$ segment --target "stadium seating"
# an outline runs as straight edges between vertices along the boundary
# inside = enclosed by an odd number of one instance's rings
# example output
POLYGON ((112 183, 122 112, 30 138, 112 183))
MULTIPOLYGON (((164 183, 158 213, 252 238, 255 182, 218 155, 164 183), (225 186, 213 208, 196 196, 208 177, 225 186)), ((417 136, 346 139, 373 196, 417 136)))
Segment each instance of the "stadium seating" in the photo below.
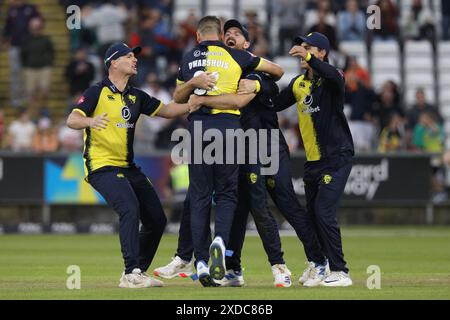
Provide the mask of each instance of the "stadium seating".
POLYGON ((342 41, 340 44, 339 48, 341 52, 345 53, 347 55, 351 55, 356 56, 359 64, 363 67, 367 69, 369 69, 367 54, 367 48, 365 43, 361 41, 362 42, 356 41, 342 41))
POLYGON ((199 16, 201 13, 201 0, 176 0, 174 3, 173 19, 174 19, 175 24, 177 24, 185 19, 188 15, 190 10, 194 10, 199 16))
POLYGON ((437 48, 437 60, 439 75, 438 75, 439 99, 440 106, 443 113, 446 118, 450 121, 450 58, 450 40, 445 42, 439 42, 437 48))
POLYGON ((404 61, 405 79, 404 86, 406 94, 406 102, 408 106, 414 102, 415 98, 414 94, 418 87, 423 87, 426 91, 426 97, 429 102, 434 103, 435 101, 435 84, 433 50, 430 41, 406 41, 404 47, 404 61))
POLYGON ((371 62, 373 83, 375 90, 379 90, 382 84, 388 80, 392 80, 399 84, 401 80, 400 49, 398 43, 394 41, 388 41, 384 42, 374 42, 372 46, 371 62))
POLYGON ((250 10, 254 11, 258 13, 258 21, 262 24, 266 24, 268 20, 268 15, 266 7, 266 0, 246 0, 244 1, 240 1, 240 14, 239 19, 242 19, 241 20, 245 18, 245 12, 249 10, 250 10))

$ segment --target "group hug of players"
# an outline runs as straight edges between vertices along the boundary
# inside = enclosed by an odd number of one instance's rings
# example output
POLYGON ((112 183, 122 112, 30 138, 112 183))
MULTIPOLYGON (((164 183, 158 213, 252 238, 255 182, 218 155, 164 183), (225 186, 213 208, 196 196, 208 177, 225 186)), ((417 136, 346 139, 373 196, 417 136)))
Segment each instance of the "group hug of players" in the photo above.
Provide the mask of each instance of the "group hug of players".
MULTIPOLYGON (((241 255, 244 242, 248 215, 252 214, 270 264, 276 287, 288 287, 292 285, 291 273, 285 264, 277 223, 268 205, 268 193, 288 224, 292 226, 303 246, 308 263, 299 280, 303 286, 351 286, 352 282, 343 254, 340 230, 337 220, 337 208, 351 169, 354 152, 352 138, 343 110, 345 81, 342 72, 328 63, 329 41, 324 35, 315 32, 295 38, 289 54, 299 59, 302 73, 292 79, 288 86, 280 92, 276 83, 284 74, 280 66, 252 54, 247 50, 251 45, 247 29, 238 20, 229 20, 222 26, 218 17, 206 16, 199 21, 197 33, 198 45, 184 55, 180 67, 173 101, 167 105, 128 84, 129 78, 137 73, 136 64, 140 48, 130 48, 122 43, 115 44, 107 50, 104 61, 109 74, 103 81, 88 89, 69 116, 66 124, 75 129, 84 129, 86 180, 100 193, 119 216, 119 234, 125 266, 119 285, 124 288, 139 288, 163 286, 163 282, 149 275, 148 270, 156 252, 167 221, 159 199, 151 183, 133 162, 133 150, 134 126, 140 114, 170 118, 188 114, 190 135, 194 138, 195 123, 201 122, 202 134, 213 128, 226 135, 227 130, 265 130, 269 133, 277 132, 276 138, 269 136, 267 150, 278 153, 278 171, 272 175, 262 175, 265 164, 258 159, 239 164, 238 160, 210 163, 189 161, 189 187, 180 226, 177 251, 169 265, 154 269, 153 275, 165 279, 193 276, 205 287, 240 286, 245 285, 241 263, 241 255), (299 127, 306 155, 304 179, 306 199, 306 210, 299 202, 292 184, 289 149, 278 125, 277 113, 293 105, 297 106, 299 127), (214 235, 210 230, 211 208, 214 202, 214 235), (275 149, 270 141, 276 141, 279 145, 275 149)), ((204 151, 212 142, 203 140, 201 148, 192 147, 190 155, 204 151)), ((235 153, 224 145, 222 150, 214 151, 223 155, 235 153)), ((246 152, 251 148, 249 140, 244 140, 246 152)))

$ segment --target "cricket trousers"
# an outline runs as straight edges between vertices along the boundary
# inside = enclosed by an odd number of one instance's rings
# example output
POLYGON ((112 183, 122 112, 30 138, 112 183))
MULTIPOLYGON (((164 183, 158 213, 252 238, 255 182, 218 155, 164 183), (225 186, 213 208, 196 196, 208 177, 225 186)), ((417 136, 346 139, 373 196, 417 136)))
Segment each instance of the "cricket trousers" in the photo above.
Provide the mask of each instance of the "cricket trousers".
POLYGON ((88 176, 89 183, 100 193, 119 216, 119 234, 122 253, 125 265, 125 273, 131 273, 134 268, 140 268, 144 273, 148 269, 155 255, 165 228, 167 220, 159 199, 149 179, 136 167, 129 168, 109 167, 93 173, 88 176), (139 231, 139 221, 141 221, 142 225, 139 231))
MULTIPOLYGON (((177 251, 176 251, 175 255, 179 257, 185 261, 191 261, 193 254, 193 246, 191 228, 190 223, 191 225, 190 205, 189 190, 183 204, 183 210, 181 218, 179 231, 177 251)), ((208 242, 207 246, 209 247, 211 243, 211 236, 209 235, 207 236, 208 242)))
POLYGON ((227 150, 226 133, 227 129, 235 130, 240 128, 239 117, 231 114, 218 114, 214 115, 192 115, 190 119, 189 128, 192 143, 191 154, 191 163, 189 167, 189 175, 190 183, 189 190, 192 238, 194 250, 195 261, 209 261, 210 225, 210 213, 212 198, 214 192, 215 210, 215 219, 214 224, 215 236, 220 236, 227 247, 234 214, 237 203, 238 180, 239 168, 236 157, 236 150, 227 150), (204 133, 208 131, 218 134, 209 137, 204 133), (203 156, 212 156, 211 162, 203 156), (200 143, 201 147, 197 149, 196 144, 200 143), (201 123, 201 132, 197 132, 201 123), (230 157, 232 163, 226 163, 230 157), (199 162, 195 160, 201 158, 199 162))
POLYGON ((255 219, 255 223, 262 240, 265 250, 272 265, 278 263, 282 264, 284 263, 277 223, 267 206, 267 190, 273 201, 283 216, 294 229, 298 237, 302 242, 307 259, 314 262, 325 263, 325 257, 322 252, 319 240, 315 232, 314 223, 308 215, 299 201, 292 184, 292 175, 290 169, 290 158, 288 149, 283 148, 279 152, 279 169, 276 175, 272 176, 258 176, 259 181, 251 185, 250 176, 252 174, 247 172, 243 179, 241 174, 240 184, 238 209, 236 213, 230 238, 230 249, 234 251, 232 257, 227 258, 227 268, 237 271, 241 270, 241 253, 244 242, 248 212, 250 210, 255 219), (254 212, 261 214, 262 213, 268 223, 273 223, 272 233, 267 233, 263 237, 254 212), (251 207, 252 204, 260 210, 253 211, 251 207), (246 184, 243 188, 241 187, 244 183, 246 184))
POLYGON ((340 230, 337 219, 337 211, 340 199, 345 189, 346 184, 352 168, 352 156, 349 154, 342 154, 335 158, 305 163, 305 168, 304 181, 307 206, 307 212, 314 224, 316 233, 320 242, 323 254, 328 258, 331 271, 340 271, 349 272, 344 257, 340 230))
POLYGON ((318 237, 315 231, 314 222, 301 204, 295 191, 293 186, 289 150, 282 148, 279 153, 279 160, 280 162, 279 169, 276 175, 267 177, 266 182, 267 189, 274 203, 288 223, 292 226, 303 245, 305 254, 309 262, 310 260, 320 264, 325 263, 325 257, 322 251, 318 237))
POLYGON ((269 261, 270 265, 281 264, 285 264, 277 222, 269 209, 267 199, 266 180, 265 176, 260 175, 260 164, 246 164, 240 166, 238 203, 233 221, 230 237, 229 249, 233 252, 232 257, 226 257, 226 261, 227 269, 232 269, 236 271, 241 271, 241 254, 245 238, 246 228, 249 212, 252 214, 256 227, 269 261))

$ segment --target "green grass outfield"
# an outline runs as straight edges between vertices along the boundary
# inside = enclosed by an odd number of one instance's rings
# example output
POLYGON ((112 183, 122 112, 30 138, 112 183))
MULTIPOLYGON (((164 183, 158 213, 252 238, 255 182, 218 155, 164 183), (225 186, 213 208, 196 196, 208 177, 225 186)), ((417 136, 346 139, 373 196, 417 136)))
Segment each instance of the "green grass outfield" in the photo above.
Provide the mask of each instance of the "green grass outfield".
MULTIPOLYGON (((343 288, 305 288, 298 285, 298 278, 305 266, 304 252, 295 236, 282 236, 282 242, 286 261, 293 274, 294 285, 289 288, 273 288, 271 271, 258 236, 248 236, 244 248, 243 263, 245 271, 246 288, 203 288, 200 284, 189 279, 165 280, 166 287, 135 290, 121 289, 117 287, 122 268, 122 263, 117 235, 0 235, 0 299, 190 299, 271 299, 450 299, 450 227, 382 227, 345 227, 343 232, 344 249, 354 283, 353 287, 343 288), (81 269, 81 290, 66 290, 66 268, 70 265, 78 265, 81 269), (379 265, 382 273, 380 290, 369 290, 366 286, 366 281, 369 275, 366 271, 369 265, 379 265)), ((152 267, 157 267, 169 262, 176 246, 176 235, 164 235, 158 252, 152 267)))

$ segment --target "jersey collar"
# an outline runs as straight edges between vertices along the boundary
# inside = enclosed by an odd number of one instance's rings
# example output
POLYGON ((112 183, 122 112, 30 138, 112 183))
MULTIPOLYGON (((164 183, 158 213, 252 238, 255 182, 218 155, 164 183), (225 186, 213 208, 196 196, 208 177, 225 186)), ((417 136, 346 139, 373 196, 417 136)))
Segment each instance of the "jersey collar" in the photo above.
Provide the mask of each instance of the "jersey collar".
POLYGON ((218 40, 205 40, 207 41, 203 41, 199 43, 199 45, 206 46, 214 45, 215 46, 224 46, 223 42, 222 42, 218 40))
POLYGON ((127 93, 129 91, 130 87, 129 83, 128 85, 128 82, 123 92, 119 91, 116 86, 112 83, 108 77, 105 77, 103 80, 103 85, 108 87, 113 93, 127 93))

